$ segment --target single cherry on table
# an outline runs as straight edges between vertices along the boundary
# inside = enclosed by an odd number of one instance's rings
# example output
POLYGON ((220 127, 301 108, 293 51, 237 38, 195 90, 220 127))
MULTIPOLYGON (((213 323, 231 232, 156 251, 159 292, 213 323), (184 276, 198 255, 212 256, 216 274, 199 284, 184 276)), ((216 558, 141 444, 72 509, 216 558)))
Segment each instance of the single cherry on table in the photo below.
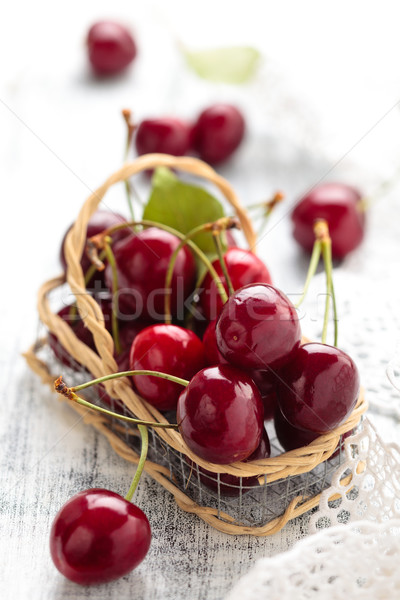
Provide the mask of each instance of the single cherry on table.
POLYGON ((295 239, 307 252, 311 252, 315 241, 314 224, 317 220, 323 219, 327 221, 332 244, 332 258, 337 259, 342 259, 359 246, 364 238, 366 219, 364 202, 359 191, 354 187, 340 183, 325 183, 315 187, 300 200, 293 209, 291 216, 293 227, 293 235, 295 239))
POLYGON ((148 118, 140 122, 135 135, 135 145, 138 155, 150 153, 163 153, 175 156, 181 156, 187 154, 190 148, 191 140, 191 129, 189 124, 180 119, 172 117, 160 117, 158 118, 148 118))
POLYGON ((105 489, 95 488, 77 493, 61 508, 54 520, 50 535, 50 549, 52 560, 59 571, 69 580, 82 585, 92 585, 108 582, 125 575, 140 564, 149 550, 151 539, 151 530, 148 519, 142 510, 116 493, 105 489))
POLYGON ((236 107, 230 104, 218 103, 204 109, 198 117, 193 127, 192 138, 192 146, 194 151, 198 153, 201 159, 211 164, 218 164, 228 159, 239 146, 243 139, 245 132, 245 121, 242 112, 236 107))
POLYGON ((127 68, 135 58, 137 53, 137 49, 136 44, 131 33, 125 25, 112 21, 101 21, 93 24, 89 30, 87 37, 87 47, 89 60, 93 70, 97 75, 104 76, 110 76, 119 73, 127 68))

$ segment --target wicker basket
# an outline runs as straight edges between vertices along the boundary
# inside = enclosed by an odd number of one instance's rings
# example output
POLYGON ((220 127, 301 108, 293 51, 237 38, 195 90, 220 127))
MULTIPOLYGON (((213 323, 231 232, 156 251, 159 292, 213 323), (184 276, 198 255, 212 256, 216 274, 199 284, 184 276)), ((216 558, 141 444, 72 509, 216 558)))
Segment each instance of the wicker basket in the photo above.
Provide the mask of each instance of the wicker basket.
MULTIPOLYGON (((178 505, 185 511, 195 513, 215 528, 230 534, 268 535, 279 531, 289 520, 306 512, 318 504, 320 494, 329 484, 330 476, 342 459, 341 436, 355 428, 367 406, 362 392, 353 413, 340 427, 316 439, 308 446, 284 453, 274 440, 271 430, 273 457, 252 462, 217 466, 195 456, 184 442, 178 431, 171 429, 152 430, 150 438, 150 453, 144 470, 173 494, 178 505), (240 485, 236 499, 225 500, 220 492, 219 478, 221 473, 228 473, 241 478, 258 475, 260 485, 245 494, 240 485), (216 492, 210 490, 202 484, 199 467, 215 474, 216 492), (186 456, 192 460, 195 466, 189 466, 186 456), (329 460, 334 453, 336 458, 329 460)), ((197 159, 154 154, 142 156, 133 162, 125 165, 108 179, 84 204, 65 241, 65 254, 68 267, 66 278, 71 291, 75 296, 79 312, 93 336, 98 354, 78 339, 71 328, 51 308, 50 296, 65 283, 65 276, 60 276, 47 282, 39 289, 38 308, 40 319, 48 331, 56 334, 64 351, 77 362, 73 377, 79 370, 97 377, 118 371, 113 355, 114 346, 112 337, 105 328, 100 307, 86 291, 80 261, 84 249, 87 223, 110 187, 144 170, 162 165, 190 173, 211 182, 221 191, 236 213, 249 246, 254 250, 256 239, 250 219, 238 200, 231 186, 208 165, 197 159)), ((130 462, 137 463, 139 443, 137 430, 74 404, 74 408, 92 425, 105 435, 117 453, 130 462)), ((126 378, 105 382, 106 392, 116 401, 116 409, 146 421, 168 422, 166 416, 137 396, 126 378)), ((55 361, 46 347, 46 337, 36 343, 25 355, 29 365, 44 381, 52 386, 60 372, 55 370, 55 361)), ((101 396, 91 392, 91 401, 101 403, 101 396)), ((348 476, 342 484, 350 484, 348 476)))

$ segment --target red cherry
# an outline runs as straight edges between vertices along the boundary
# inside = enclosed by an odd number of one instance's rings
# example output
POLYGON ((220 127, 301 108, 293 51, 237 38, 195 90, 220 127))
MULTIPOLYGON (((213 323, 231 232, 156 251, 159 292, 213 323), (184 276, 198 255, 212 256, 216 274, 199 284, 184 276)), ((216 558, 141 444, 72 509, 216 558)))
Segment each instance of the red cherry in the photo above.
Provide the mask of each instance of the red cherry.
POLYGON ((296 353, 300 343, 301 333, 298 317, 295 308, 288 298, 278 289, 270 285, 261 283, 246 286, 232 294, 223 308, 216 327, 216 335, 218 348, 221 353, 230 363, 246 370, 253 369, 269 370, 276 371, 289 362, 296 353))
POLYGON ((315 238, 313 227, 316 219, 324 219, 328 222, 330 236, 332 241, 332 257, 338 259, 342 259, 355 248, 359 246, 364 236, 365 226, 365 212, 359 191, 348 185, 337 183, 328 183, 319 185, 301 199, 292 212, 293 235, 296 240, 307 252, 311 252, 314 244, 315 238))
POLYGON ((193 140, 193 148, 200 156, 203 160, 212 164, 220 163, 228 159, 239 146, 244 136, 245 130, 245 123, 243 115, 235 106, 220 103, 211 106, 202 111, 197 120, 193 128, 192 136, 193 140))
POLYGON ((176 156, 181 156, 187 153, 190 147, 190 126, 179 119, 164 117, 143 120, 138 127, 135 138, 135 144, 138 155, 150 153, 164 153, 176 156))
MULTIPOLYGON (((60 310, 57 314, 60 317, 69 325, 78 339, 96 352, 93 337, 90 331, 85 325, 78 312, 71 305, 67 305, 60 310)), ((58 337, 53 333, 49 333, 48 339, 49 345, 55 356, 62 364, 68 367, 76 368, 80 365, 71 357, 60 343, 58 337)))
POLYGON ((52 560, 59 571, 70 580, 83 586, 108 582, 123 576, 139 565, 149 550, 151 539, 151 530, 147 517, 140 509, 117 494, 105 489, 91 489, 76 494, 64 505, 55 517, 50 535, 50 548, 52 560))
MULTIPOLYGON (((130 370, 151 370, 165 373, 187 379, 193 377, 198 371, 204 367, 204 350, 202 342, 192 331, 173 325, 159 325, 151 325, 139 333, 134 340, 130 352, 130 370)), ((149 376, 134 376, 133 378, 136 389, 143 398, 160 410, 175 410, 179 395, 182 391, 182 386, 161 378, 149 376)))
POLYGON ((278 400, 282 413, 289 422, 295 427, 318 433, 328 432, 340 425, 351 413, 357 401, 360 386, 358 371, 353 361, 347 354, 335 347, 319 343, 308 343, 300 347, 292 361, 281 372, 277 387, 278 400))
POLYGON ((274 414, 274 419, 275 431, 279 442, 285 451, 288 451, 305 446, 309 444, 321 434, 315 432, 299 429, 290 424, 283 415, 279 407, 277 407, 274 414))
MULTIPOLYGON (((202 483, 210 489, 224 496, 234 497, 250 491, 259 485, 257 476, 242 477, 242 478, 232 475, 224 473, 220 474, 218 479, 218 474, 212 472, 199 466, 199 477, 202 483)), ((267 433, 264 428, 260 442, 256 450, 243 462, 249 462, 270 457, 270 442, 267 433)), ((195 463, 186 457, 188 464, 196 469, 195 463)))
MULTIPOLYGON (((91 237, 100 233, 109 228, 126 222, 125 218, 119 214, 108 211, 98 210, 93 214, 88 223, 86 235, 86 240, 91 237)), ((95 286, 95 281, 99 282, 96 287, 96 291, 100 291, 101 288, 104 287, 104 272, 97 271, 86 287, 95 286)), ((112 236, 113 243, 114 243, 127 237, 131 234, 131 230, 127 227, 115 232, 112 236)), ((60 260, 65 272, 67 267, 64 250, 65 239, 72 226, 72 224, 66 232, 63 239, 60 251, 60 260)), ((91 265, 91 263, 84 249, 81 260, 81 265, 84 275, 91 265)))
POLYGON ((263 429, 263 409, 260 394, 252 379, 243 372, 227 365, 219 365, 215 367, 207 367, 196 374, 179 397, 177 408, 177 420, 182 437, 190 449, 200 457, 213 463, 222 464, 245 460, 254 452, 260 442, 263 429))
POLYGON ((118 73, 125 69, 136 57, 137 51, 135 42, 129 30, 124 26, 118 23, 110 21, 104 21, 93 24, 88 33, 87 40, 88 54, 91 65, 96 74, 101 75, 113 75, 118 73))
POLYGON ((258 370, 252 370, 247 372, 256 384, 260 392, 262 398, 264 409, 264 420, 272 419, 277 405, 276 384, 276 376, 273 372, 258 370))
MULTIPOLYGON (((275 430, 278 440, 285 451, 288 451, 308 445, 320 436, 320 434, 310 431, 298 429, 289 423, 282 413, 278 406, 274 415, 275 430)), ((344 450, 344 440, 352 434, 352 430, 341 435, 341 442, 338 446, 337 450, 330 456, 329 460, 336 457, 339 453, 341 449, 344 450)))
MULTIPOLYGON (((164 319, 164 306, 165 294, 170 292, 165 290, 165 277, 172 254, 181 241, 175 236, 156 227, 150 227, 117 243, 113 247, 118 276, 118 309, 121 319, 131 318, 136 320, 139 316, 145 319, 158 320, 164 319)), ((181 319, 184 315, 184 303, 194 288, 196 269, 195 261, 189 249, 185 246, 179 251, 172 278, 172 289, 171 306, 173 313, 181 319)), ((108 287, 112 290, 112 273, 111 266, 107 265, 105 272, 105 280, 108 287)))
POLYGON ((205 360, 207 366, 214 366, 220 364, 228 364, 228 361, 226 361, 219 351, 217 346, 215 330, 216 324, 216 320, 212 320, 208 325, 205 331, 203 338, 203 342, 205 354, 205 360))
MULTIPOLYGON (((253 252, 236 247, 233 247, 228 249, 224 256, 224 261, 228 271, 234 291, 246 285, 254 283, 271 283, 271 278, 267 268, 261 259, 256 256, 253 252)), ((214 319, 220 314, 223 304, 217 289, 215 282, 209 273, 205 277, 202 286, 203 290, 200 295, 200 301, 207 319, 214 319)), ((216 259, 212 264, 220 277, 228 293, 228 287, 225 280, 219 259, 216 259)))

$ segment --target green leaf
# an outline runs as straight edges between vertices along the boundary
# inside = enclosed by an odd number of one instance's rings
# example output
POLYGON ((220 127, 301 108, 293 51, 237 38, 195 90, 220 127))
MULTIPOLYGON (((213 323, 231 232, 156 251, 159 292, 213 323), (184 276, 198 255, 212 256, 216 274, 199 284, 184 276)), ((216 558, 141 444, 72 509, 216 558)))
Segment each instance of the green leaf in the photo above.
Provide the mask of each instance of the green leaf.
POLYGON ((188 65, 201 77, 212 81, 233 84, 242 84, 249 80, 254 74, 260 59, 260 54, 255 48, 243 46, 210 49, 201 51, 184 51, 188 65))
MULTIPOLYGON (((185 234, 199 225, 214 221, 224 216, 224 210, 222 204, 203 188, 183 182, 170 170, 164 167, 158 167, 153 176, 151 194, 143 214, 143 219, 165 224, 185 234)), ((193 241, 207 254, 215 254, 215 246, 211 234, 207 232, 196 235, 193 241)))

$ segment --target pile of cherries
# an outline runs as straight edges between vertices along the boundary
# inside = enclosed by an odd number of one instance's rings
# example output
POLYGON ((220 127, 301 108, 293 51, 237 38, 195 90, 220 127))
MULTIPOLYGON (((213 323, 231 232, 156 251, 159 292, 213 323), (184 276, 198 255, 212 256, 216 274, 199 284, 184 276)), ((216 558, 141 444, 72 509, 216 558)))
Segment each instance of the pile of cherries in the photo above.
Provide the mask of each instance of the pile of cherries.
MULTIPOLYGON (((236 246, 232 236, 223 256, 214 260, 212 265, 228 297, 225 302, 214 276, 208 273, 196 290, 196 262, 190 246, 181 244, 181 239, 157 225, 133 230, 121 215, 99 210, 89 221, 87 239, 106 231, 110 233, 115 269, 109 261, 103 271, 94 270, 85 254, 81 260, 88 291, 101 307, 106 328, 115 335, 112 323, 116 316, 118 335, 115 356, 120 371, 132 371, 131 381, 134 389, 142 398, 177 422, 182 437, 193 454, 211 463, 222 464, 266 458, 270 455, 270 444, 265 427, 265 420, 273 419, 277 436, 283 448, 288 450, 305 445, 344 422, 355 406, 359 391, 359 376, 353 360, 338 348, 322 343, 301 343, 302 334, 296 308, 284 293, 272 284, 268 268, 255 254, 236 246), (166 274, 174 253, 175 259, 170 288, 165 288, 166 274), (165 323, 166 295, 172 311, 165 323)), ((80 584, 98 583, 117 578, 133 569, 145 556, 150 544, 151 533, 147 518, 142 511, 122 497, 107 490, 93 489, 77 494, 61 509, 54 522, 51 534, 51 551, 54 563, 65 576, 80 584)), ((234 496, 258 486, 257 476, 241 478, 224 473, 218 475, 198 466, 200 478, 204 485, 226 496, 234 496)), ((92 337, 73 304, 62 308, 58 314, 69 325, 80 340, 96 352, 92 337)), ((52 333, 48 339, 56 356, 66 365, 76 368, 76 363, 61 349, 56 336, 52 333)), ((64 241, 61 250, 61 262, 65 268, 64 241)), ((112 404, 104 390, 103 405, 112 404)), ((186 457, 189 466, 195 465, 192 458, 186 457)))

